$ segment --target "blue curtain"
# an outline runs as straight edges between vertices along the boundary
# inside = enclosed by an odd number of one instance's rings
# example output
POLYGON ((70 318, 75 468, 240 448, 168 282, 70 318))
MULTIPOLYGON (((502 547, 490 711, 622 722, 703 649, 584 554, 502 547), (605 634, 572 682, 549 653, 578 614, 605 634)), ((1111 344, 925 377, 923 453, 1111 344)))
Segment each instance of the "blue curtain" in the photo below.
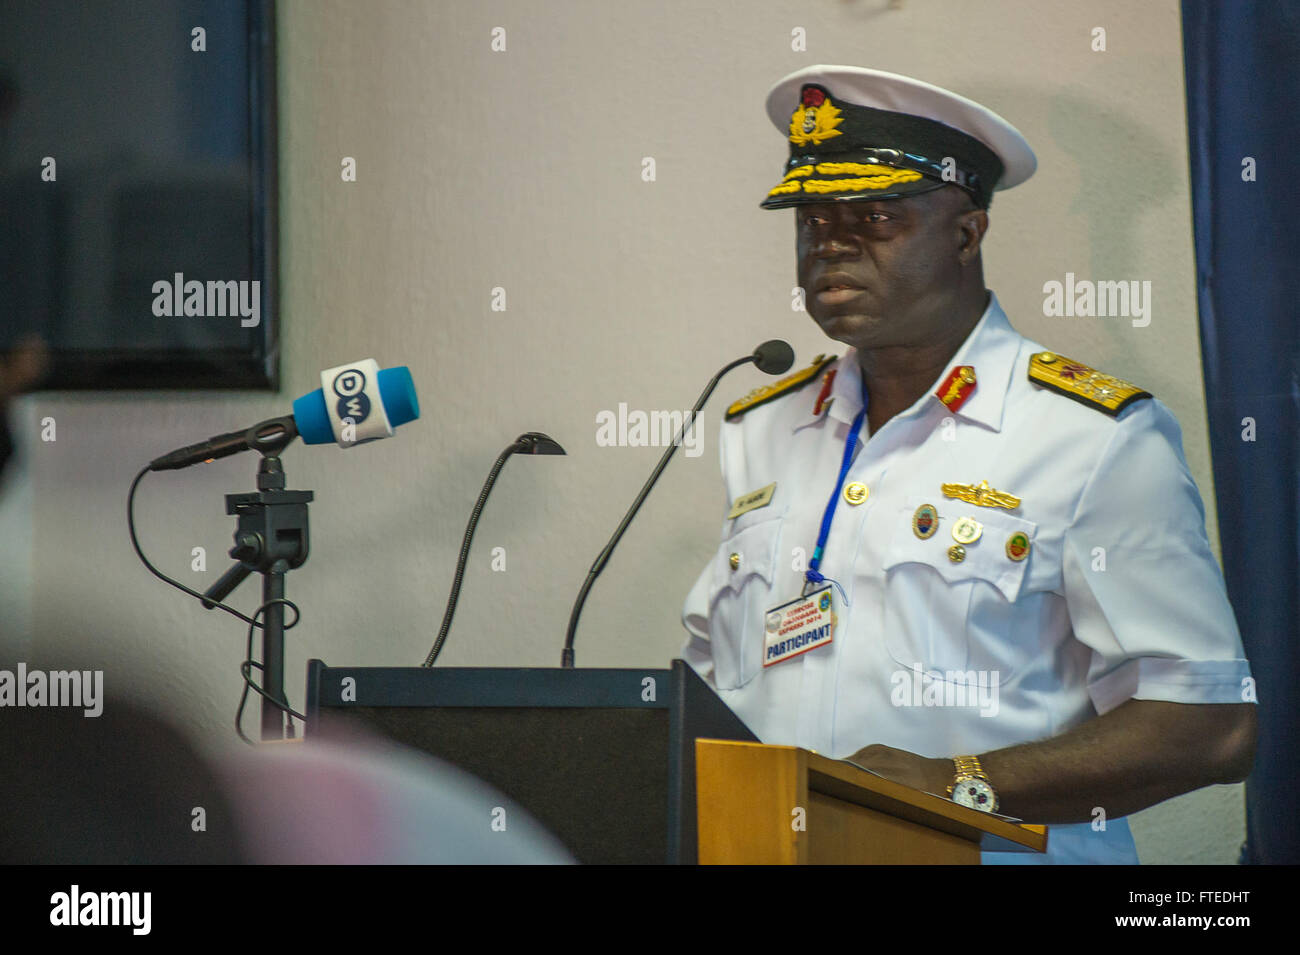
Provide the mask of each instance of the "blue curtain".
POLYGON ((1241 861, 1251 863, 1300 863, 1300 590, 1300 202, 1300 5, 1290 2, 1183 0, 1182 11, 1199 316, 1208 418, 1225 577, 1256 683, 1261 728, 1255 769, 1247 783, 1247 841, 1241 861))

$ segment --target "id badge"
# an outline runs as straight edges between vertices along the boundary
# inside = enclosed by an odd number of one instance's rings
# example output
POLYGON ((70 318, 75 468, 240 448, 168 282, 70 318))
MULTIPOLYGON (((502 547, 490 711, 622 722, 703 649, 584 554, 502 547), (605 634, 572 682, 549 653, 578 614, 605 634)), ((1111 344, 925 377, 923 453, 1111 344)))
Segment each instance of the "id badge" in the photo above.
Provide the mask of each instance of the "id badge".
POLYGON ((765 615, 765 638, 763 666, 769 667, 832 642, 836 618, 833 607, 833 587, 827 587, 772 609, 765 615))

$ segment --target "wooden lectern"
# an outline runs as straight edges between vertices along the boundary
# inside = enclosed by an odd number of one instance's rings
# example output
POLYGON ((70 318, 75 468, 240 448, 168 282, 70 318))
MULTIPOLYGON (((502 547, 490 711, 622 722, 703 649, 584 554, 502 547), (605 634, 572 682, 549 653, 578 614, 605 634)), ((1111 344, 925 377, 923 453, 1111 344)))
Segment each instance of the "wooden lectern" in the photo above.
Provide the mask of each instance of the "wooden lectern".
POLYGON ((794 747, 745 742, 696 739, 698 861, 702 864, 980 864, 980 851, 1046 851, 1046 827, 1015 824, 902 785, 837 760, 794 747))

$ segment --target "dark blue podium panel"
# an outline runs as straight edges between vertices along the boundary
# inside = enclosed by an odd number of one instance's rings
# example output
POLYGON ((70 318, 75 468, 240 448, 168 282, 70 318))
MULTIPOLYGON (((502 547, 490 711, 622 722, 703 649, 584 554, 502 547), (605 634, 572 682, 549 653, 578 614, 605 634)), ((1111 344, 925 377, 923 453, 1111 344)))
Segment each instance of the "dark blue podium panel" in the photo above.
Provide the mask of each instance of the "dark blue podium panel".
POLYGON ((326 737, 358 726, 445 760, 471 772, 523 806, 560 839, 580 861, 591 863, 695 863, 696 829, 694 742, 696 738, 758 740, 683 660, 674 660, 670 669, 385 668, 330 667, 314 659, 308 664, 307 735, 326 737))

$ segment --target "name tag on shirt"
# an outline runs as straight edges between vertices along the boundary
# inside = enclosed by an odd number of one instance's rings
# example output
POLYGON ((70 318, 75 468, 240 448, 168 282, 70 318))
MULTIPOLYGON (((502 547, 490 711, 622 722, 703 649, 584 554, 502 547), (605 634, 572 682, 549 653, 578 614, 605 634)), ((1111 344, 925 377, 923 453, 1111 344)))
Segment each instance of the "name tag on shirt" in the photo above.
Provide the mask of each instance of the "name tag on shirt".
POLYGON ((746 494, 736 499, 731 510, 727 515, 727 520, 731 520, 749 511, 768 505, 771 501, 777 484, 774 482, 765 487, 746 494))
POLYGON ((828 586, 820 590, 772 609, 765 615, 765 637, 763 667, 769 667, 832 642, 836 618, 833 608, 833 588, 828 586))

